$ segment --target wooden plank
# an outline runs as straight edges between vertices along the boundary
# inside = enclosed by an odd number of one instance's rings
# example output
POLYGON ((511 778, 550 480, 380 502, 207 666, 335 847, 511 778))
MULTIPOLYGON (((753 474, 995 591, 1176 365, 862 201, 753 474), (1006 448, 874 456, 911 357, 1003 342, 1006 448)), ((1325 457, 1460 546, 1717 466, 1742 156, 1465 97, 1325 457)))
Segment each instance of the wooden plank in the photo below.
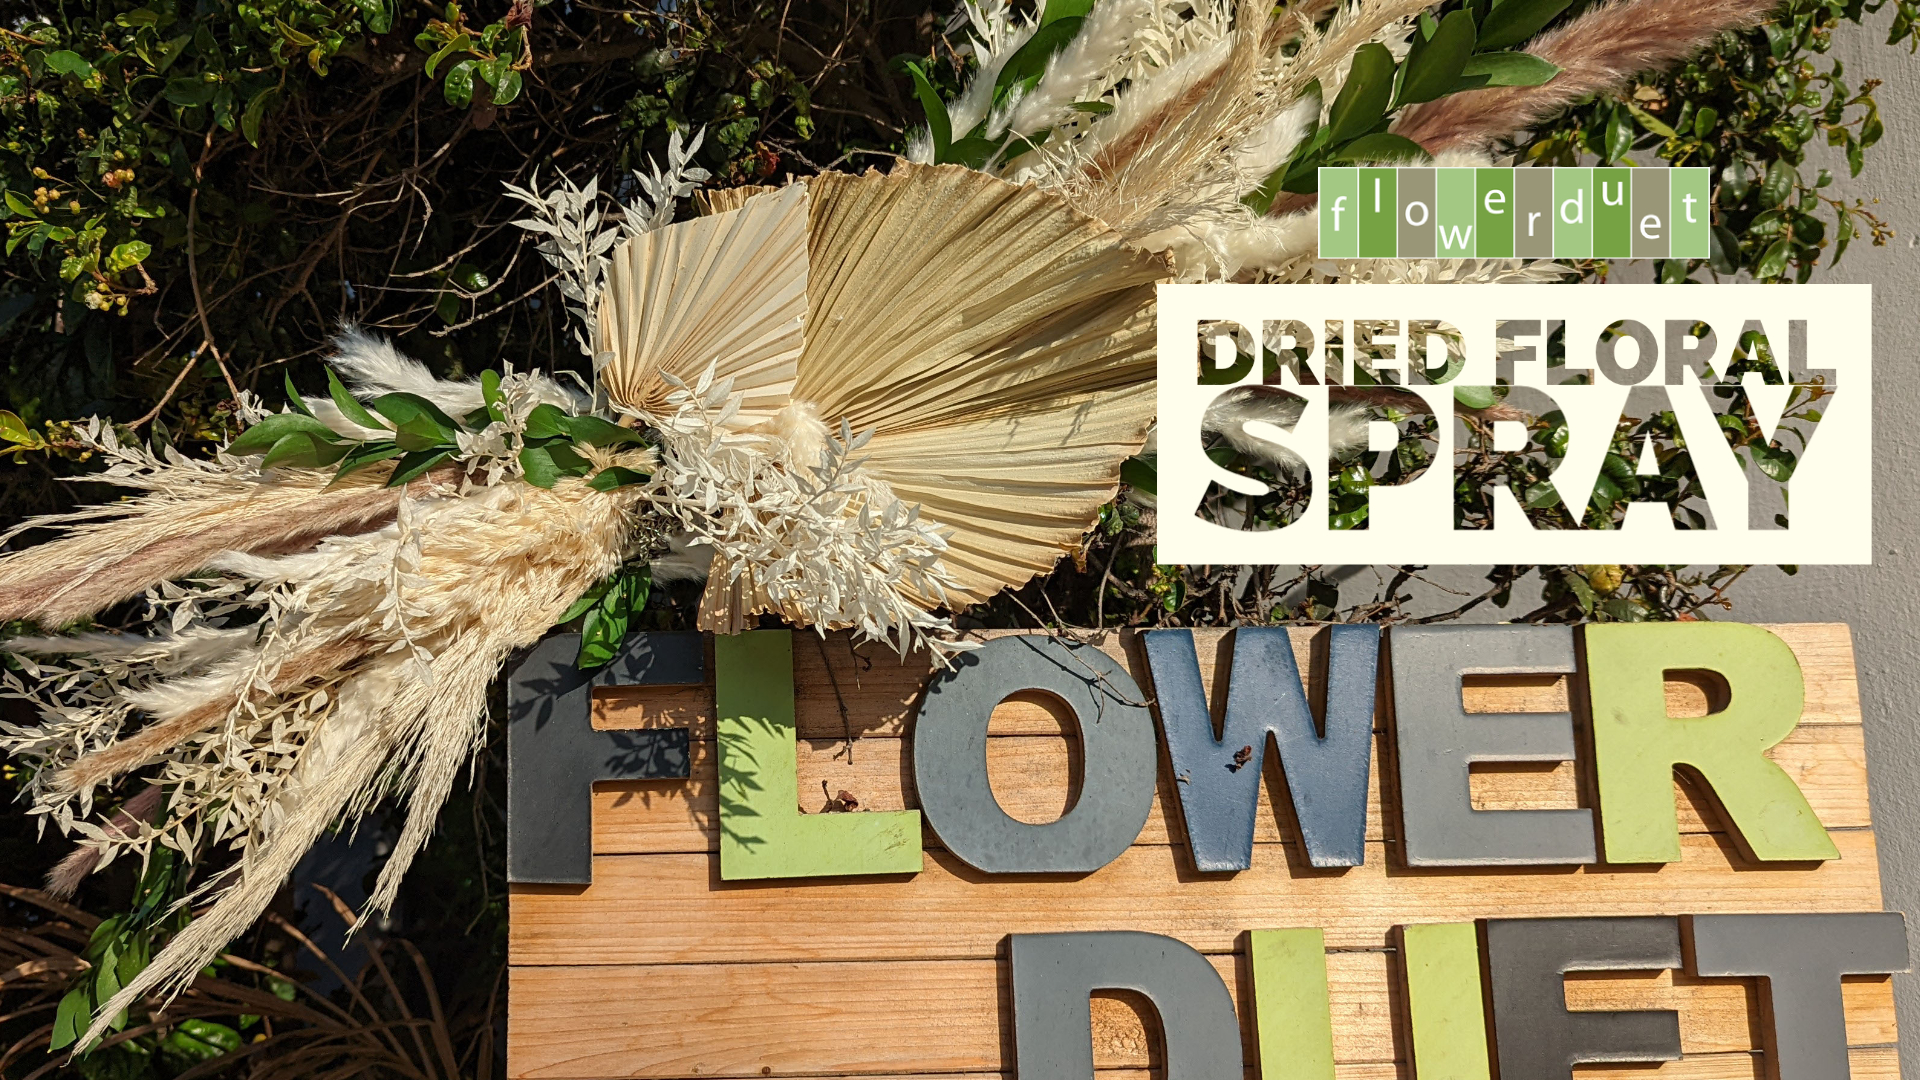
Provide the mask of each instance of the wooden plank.
MULTIPOLYGON (((715 770, 710 739, 693 742, 692 778, 687 781, 600 784, 594 792, 594 852, 604 854, 636 854, 717 850, 715 770)), ((819 812, 828 797, 844 790, 856 794, 864 810, 895 810, 919 806, 912 788, 910 750, 901 738, 872 738, 849 743, 838 740, 806 740, 800 746, 798 781, 804 811, 819 812)), ((1770 754, 1800 786, 1820 820, 1831 830, 1870 826, 1863 729, 1859 726, 1824 725, 1797 729, 1770 754)), ((1073 745, 1058 735, 1008 735, 988 739, 990 777, 1002 806, 1017 819, 1040 822, 1057 818, 1066 806, 1073 745)), ((1555 808, 1582 804, 1576 767, 1567 763, 1550 771, 1475 772, 1473 779, 1474 804, 1481 809, 1555 808)), ((1265 844, 1297 839, 1277 761, 1268 755, 1254 837, 1265 844)), ((1170 827, 1167 806, 1173 783, 1162 753, 1160 783, 1149 818, 1136 844, 1183 843, 1177 813, 1170 827)), ((1682 833, 1724 832, 1723 822, 1691 785, 1675 781, 1682 833)), ((1367 836, 1374 841, 1386 838, 1380 796, 1380 764, 1376 747, 1367 836)), ((938 846, 938 839, 928 830, 927 846, 938 846)))
MULTIPOLYGON (((861 1073, 998 1072, 1011 1066, 1008 982, 1004 962, 989 959, 874 963, 698 964, 581 969, 520 967, 512 970, 509 1073, 517 1077, 740 1077, 861 1073)), ((1570 980, 1570 1003, 1593 1008, 1674 1008, 1682 1013, 1683 1051, 1689 1054, 1744 1053, 1758 1048, 1760 1037, 1751 1016, 1757 1005, 1744 981, 1678 979, 1664 974, 1570 980)), ((1331 952, 1328 963, 1336 1062, 1390 1064, 1396 1060, 1390 958, 1385 952, 1331 952)), ((1157 1064, 1157 1042, 1137 1005, 1114 995, 1094 999, 1092 1041, 1098 1068, 1141 1068, 1157 1064)), ((1846 986, 1849 1044, 1876 1045, 1892 1030, 1893 999, 1888 981, 1846 986)), ((1248 996, 1247 964, 1232 954, 1210 957, 1238 1003, 1248 996)), ((1250 1065, 1255 1059, 1248 1010, 1242 1003, 1243 1054, 1250 1065)))
MULTIPOLYGON (((802 739, 827 739, 900 737, 909 727, 931 669, 924 656, 902 660, 881 645, 852 647, 845 632, 820 637, 797 633, 793 648, 797 728, 802 739)), ((1850 631, 1845 624, 1767 624, 1796 651, 1807 688, 1802 726, 1861 723, 1850 631)), ((596 727, 693 726, 696 739, 712 737, 712 688, 670 688, 617 688, 596 693, 593 711, 596 727)), ((1471 711, 1567 711, 1569 690, 1565 679, 1474 680, 1462 698, 1471 711)), ((1121 660, 1145 692, 1152 686, 1133 631, 1112 631, 1090 637, 1098 647, 1121 660)), ((1027 708, 1008 712, 994 728, 996 734, 1053 734, 1058 725, 1044 707, 1031 702, 1027 708)), ((1217 650, 1230 631, 1204 628, 1193 631, 1203 682, 1211 696, 1219 666, 1217 650)), ((1704 713, 1706 697, 1699 685, 1683 677, 1668 681, 1669 711, 1677 717, 1704 713)), ((1319 627, 1294 627, 1289 630, 1304 680, 1314 687, 1309 661, 1319 627)), ((988 631, 977 635, 985 639, 1016 631, 988 631)))
POLYGON ((1001 876, 981 874, 943 852, 928 852, 922 873, 895 878, 722 883, 713 856, 698 854, 595 857, 591 886, 513 886, 509 952, 515 964, 626 964, 827 959, 992 958, 1008 933, 1129 929, 1172 935, 1204 951, 1230 951, 1241 932, 1255 927, 1323 926, 1330 946, 1380 947, 1392 925, 1491 917, 1793 911, 1880 911, 1879 870, 1870 831, 1835 832, 1842 859, 1788 870, 1729 872, 1740 859, 1724 836, 1683 836, 1683 860, 1658 868, 1503 869, 1467 874, 1393 868, 1383 845, 1370 844, 1366 865, 1340 873, 1303 867, 1294 845, 1259 845, 1250 870, 1232 875, 1197 875, 1186 868, 1175 848, 1139 845, 1091 875, 1001 876), (645 926, 645 933, 607 934, 607 927, 645 926))
MULTIPOLYGON (((1624 1065, 1577 1067, 1572 1074, 1579 1080, 1766 1080, 1761 1053, 1750 1052, 1691 1056, 1655 1067, 1624 1065)), ((1898 1053, 1894 1047, 1853 1047, 1849 1053, 1852 1080, 1900 1080, 1898 1053)), ((1335 1080, 1415 1080, 1411 1067, 1404 1062, 1336 1064, 1335 1080)), ((929 1080, 1018 1080, 1013 1072, 995 1073, 932 1073, 865 1076, 861 1080, 929 1080)), ((1096 1071, 1097 1080, 1165 1080, 1161 1068, 1133 1069, 1104 1068, 1096 1071)), ((1257 1069, 1248 1068, 1244 1080, 1260 1080, 1257 1069)), ((565 1080, 589 1080, 583 1077, 565 1080)))
MULTIPOLYGON (((720 883, 715 866, 711 687, 617 690, 595 698, 593 720, 600 727, 692 726, 694 777, 678 784, 604 784, 594 792, 595 883, 587 888, 516 886, 511 890, 509 1076, 561 1080, 619 1077, 863 1076, 864 1080, 1012 1080, 1004 940, 1010 932, 1134 929, 1173 935, 1208 953, 1238 999, 1248 983, 1238 951, 1247 929, 1320 924, 1327 934, 1340 1080, 1414 1080, 1393 1034, 1404 1010, 1388 936, 1393 925, 1490 917, 1881 909, 1850 635, 1844 625, 1771 626, 1800 657, 1808 691, 1803 724, 1771 755, 1802 787, 1844 856, 1822 865, 1752 867, 1737 855, 1707 799, 1677 782, 1684 860, 1665 867, 1414 872, 1394 864, 1396 820, 1382 814, 1377 751, 1366 866, 1338 873, 1304 867, 1277 763, 1268 760, 1253 869, 1236 875, 1200 875, 1188 870, 1164 756, 1155 806, 1134 847, 1104 870, 1085 876, 990 877, 952 860, 929 831, 926 870, 896 878, 720 883)), ((903 664, 882 650, 801 635, 794 640, 802 810, 846 789, 871 811, 915 807, 906 735, 929 673, 924 662, 903 664)), ((1746 981, 1611 973, 1575 975, 1566 992, 1573 1008, 1679 1008, 1687 1059, 1656 1068, 1579 1069, 1580 1080, 1763 1080, 1757 995, 1746 981)), ((1049 821, 1066 808, 1076 744, 1047 698, 1014 697, 994 712, 988 770, 1004 806, 1022 820, 1049 821)), ((1128 995, 1099 994, 1092 1009, 1099 1080, 1163 1080, 1156 1020, 1128 995)), ((1844 989, 1856 1079, 1898 1080, 1890 980, 1851 980, 1844 989)), ((1476 773, 1472 796, 1483 810, 1582 805, 1584 763, 1476 773)), ((1461 694, 1468 711, 1569 711, 1581 719, 1584 691, 1578 678, 1472 679, 1461 694)), ((1704 715, 1717 692, 1713 682, 1674 672, 1666 687, 1672 716, 1704 715)), ((1196 631, 1203 680, 1213 692, 1225 631, 1196 631)), ((1101 639, 1148 690, 1136 638, 1122 632, 1101 639)), ((1295 656, 1307 671, 1317 629, 1293 630, 1295 656)))

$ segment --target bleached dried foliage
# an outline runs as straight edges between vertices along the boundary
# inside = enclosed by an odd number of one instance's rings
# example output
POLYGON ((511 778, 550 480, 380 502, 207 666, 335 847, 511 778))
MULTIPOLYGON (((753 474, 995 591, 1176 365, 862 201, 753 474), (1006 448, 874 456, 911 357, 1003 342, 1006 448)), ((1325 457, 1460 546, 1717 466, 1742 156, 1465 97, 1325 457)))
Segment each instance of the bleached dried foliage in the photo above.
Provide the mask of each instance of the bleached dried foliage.
POLYGON ((701 148, 705 131, 702 127, 689 143, 683 143, 681 131, 671 132, 667 153, 667 164, 663 170, 655 159, 649 158, 650 172, 633 171, 640 198, 626 209, 621 222, 624 235, 629 238, 664 227, 673 221, 678 200, 690 195, 711 176, 708 170, 692 164, 693 155, 701 148))
MULTIPOLYGON (((163 627, 150 638, 14 639, 5 648, 23 657, 25 678, 6 675, 6 692, 38 701, 44 722, 0 731, 0 748, 36 764, 27 790, 32 812, 100 851, 102 860, 164 844, 192 856, 217 845, 238 853, 235 870, 203 885, 197 897, 213 904, 100 1014, 103 1019, 148 990, 176 991, 236 934, 252 923, 309 845, 338 820, 356 821, 385 796, 406 800, 407 821, 368 906, 384 910, 484 730, 487 689, 511 650, 535 642, 575 598, 634 554, 644 499, 634 487, 597 492, 580 479, 563 479, 550 491, 515 482, 470 489, 440 482, 400 495, 394 520, 371 531, 329 537, 304 553, 273 556, 230 554, 212 560, 205 575, 160 585, 148 597, 163 627), (169 791, 160 822, 109 831, 87 820, 96 786, 144 767, 169 791)), ((651 468, 651 451, 624 451, 599 463, 651 468)))
POLYGON ((675 519, 692 543, 713 551, 712 576, 729 584, 730 611, 715 615, 736 627, 749 609, 767 602, 819 631, 851 627, 864 640, 882 641, 905 655, 923 647, 942 657, 969 646, 955 641, 950 621, 927 611, 915 597, 943 603, 952 580, 940 563, 945 537, 881 482, 864 473, 857 455, 872 433, 854 434, 843 420, 836 437, 805 406, 795 406, 774 425, 740 432, 732 422, 741 402, 729 379, 715 381, 711 370, 691 386, 669 375, 671 416, 658 422, 662 461, 645 493, 652 509, 675 519))
POLYGON ((592 311, 596 310, 607 267, 607 254, 622 235, 617 225, 607 222, 601 209, 597 176, 581 188, 562 173, 558 182, 542 195, 537 171, 525 188, 506 182, 506 193, 531 207, 533 216, 513 222, 518 227, 544 237, 536 249, 556 272, 556 283, 575 322, 575 340, 582 353, 595 359, 596 370, 602 360, 593 354, 589 339, 580 329, 590 324, 592 311))

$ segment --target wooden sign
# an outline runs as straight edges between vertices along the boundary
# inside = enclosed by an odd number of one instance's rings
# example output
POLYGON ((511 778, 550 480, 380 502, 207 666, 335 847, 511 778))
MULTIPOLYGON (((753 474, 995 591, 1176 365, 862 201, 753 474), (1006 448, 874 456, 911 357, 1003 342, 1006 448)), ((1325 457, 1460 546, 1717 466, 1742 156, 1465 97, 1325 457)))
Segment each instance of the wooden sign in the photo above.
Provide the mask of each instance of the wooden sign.
POLYGON ((571 669, 573 642, 551 638, 515 674, 511 758, 509 1075, 518 1078, 984 1077, 1214 1080, 1225 1070, 1259 1080, 1520 1080, 1569 1075, 1808 1079, 1899 1075, 1890 973, 1907 968, 1900 918, 1882 907, 1851 639, 1841 624, 1730 628, 1751 637, 1710 637, 1672 623, 1655 639, 1606 628, 1369 628, 1109 633, 1077 646, 1033 636, 984 649, 945 674, 836 634, 635 635, 621 659, 589 676, 571 669), (1294 697, 1315 711, 1308 731, 1286 712, 1294 697), (1304 681, 1304 697, 1272 682, 1275 670, 1304 681), (1142 758, 1136 721, 1150 725, 1152 760, 1142 758))

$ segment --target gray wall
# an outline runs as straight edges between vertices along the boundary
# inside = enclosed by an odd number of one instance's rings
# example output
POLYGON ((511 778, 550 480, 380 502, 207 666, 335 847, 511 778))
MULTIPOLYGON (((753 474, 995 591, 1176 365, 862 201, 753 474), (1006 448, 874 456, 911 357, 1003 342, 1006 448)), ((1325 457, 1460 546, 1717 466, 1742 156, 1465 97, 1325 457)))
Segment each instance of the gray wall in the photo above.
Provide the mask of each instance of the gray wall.
MULTIPOLYGON (((1836 168, 1835 195, 1880 200, 1873 209, 1899 233, 1883 248, 1855 244, 1822 281, 1870 283, 1874 288, 1875 427, 1877 443, 1890 449, 1875 462, 1874 565, 1867 567, 1804 567, 1792 578, 1770 567, 1754 571, 1736 592, 1732 617, 1747 621, 1844 621, 1852 624, 1859 667, 1875 820, 1886 908, 1908 912, 1910 923, 1920 923, 1920 722, 1915 715, 1920 698, 1920 500, 1920 438, 1913 425, 1920 412, 1920 386, 1906 367, 1920 351, 1920 168, 1920 64, 1903 49, 1883 46, 1886 18, 1873 19, 1870 31, 1838 34, 1833 55, 1844 61, 1848 77, 1885 80, 1876 94, 1889 131, 1858 178, 1846 179, 1844 164, 1836 168)), ((1895 980, 1902 1037, 1902 1073, 1920 1078, 1920 979, 1909 975, 1895 980)))

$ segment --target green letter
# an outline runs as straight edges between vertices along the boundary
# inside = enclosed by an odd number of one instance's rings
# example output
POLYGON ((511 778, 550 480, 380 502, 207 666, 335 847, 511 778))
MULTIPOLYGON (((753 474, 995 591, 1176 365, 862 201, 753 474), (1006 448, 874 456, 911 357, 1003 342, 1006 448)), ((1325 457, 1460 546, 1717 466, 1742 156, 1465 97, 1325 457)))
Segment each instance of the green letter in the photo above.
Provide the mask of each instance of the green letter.
POLYGON ((1758 861, 1834 860, 1840 855, 1795 782, 1764 753, 1787 736, 1800 721, 1805 689, 1798 661, 1783 640, 1761 628, 1740 623, 1689 623, 1592 625, 1586 629, 1586 646, 1605 857, 1610 863, 1668 863, 1681 858, 1672 781, 1674 766, 1687 765, 1711 788, 1745 848, 1758 861), (1706 717, 1677 719, 1667 715, 1663 683, 1666 671, 1707 670, 1725 679, 1731 696, 1725 708, 1706 717))
POLYGON ((1251 931, 1250 954, 1255 990, 1256 1023, 1262 1080, 1331 1080, 1335 1077, 1327 968, 1323 932, 1318 928, 1251 931))
POLYGON ((730 880, 919 872, 922 868, 920 813, 916 810, 880 813, 803 814, 798 809, 797 754, 790 631, 779 630, 715 636, 721 878, 730 880))
POLYGON ((1415 1075, 1421 1080, 1488 1080, 1490 1073, 1476 928, 1472 922, 1405 926, 1402 931, 1401 952, 1407 987, 1415 1075))

